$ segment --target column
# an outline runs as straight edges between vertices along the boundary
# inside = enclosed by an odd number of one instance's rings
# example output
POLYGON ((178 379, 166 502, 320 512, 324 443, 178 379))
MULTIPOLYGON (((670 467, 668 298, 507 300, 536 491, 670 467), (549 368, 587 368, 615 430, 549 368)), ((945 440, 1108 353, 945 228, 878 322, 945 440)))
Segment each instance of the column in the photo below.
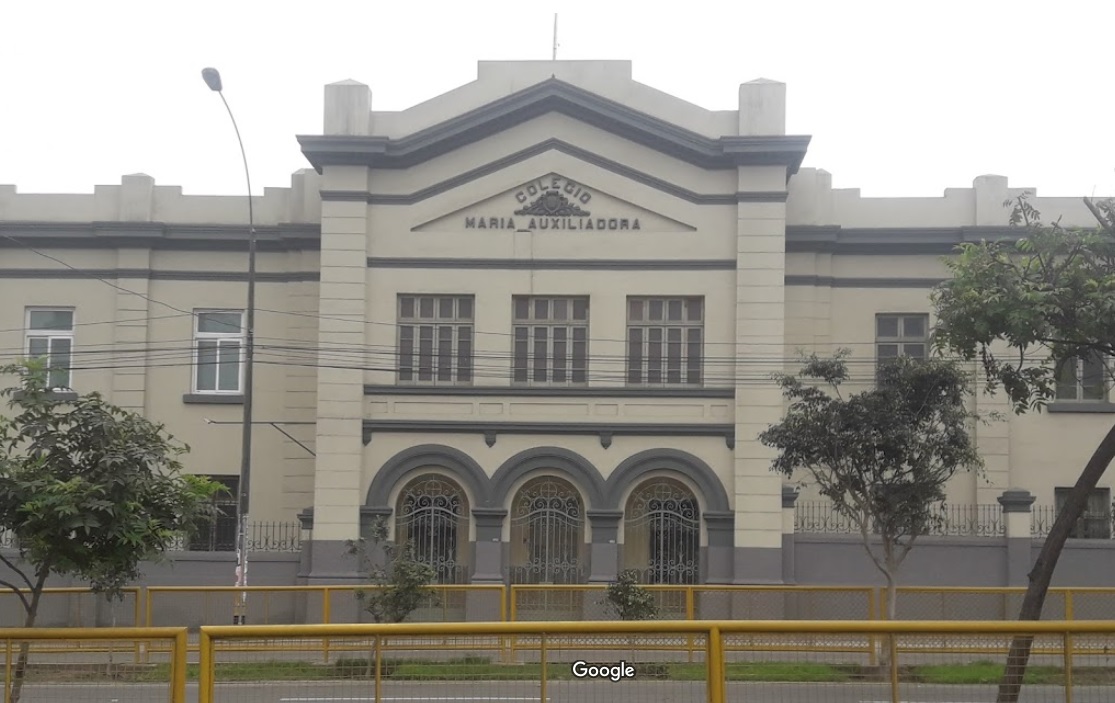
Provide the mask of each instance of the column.
POLYGON ((795 584, 796 578, 795 545, 796 535, 795 522, 795 505, 800 491, 792 485, 784 484, 782 488, 782 571, 784 584, 795 584))
MULTIPOLYGON (((734 486, 735 529, 734 582, 741 584, 778 584, 782 582, 782 549, 781 477, 770 470, 775 451, 758 442, 758 435, 783 416, 783 400, 779 387, 769 379, 772 373, 783 371, 785 328, 785 202, 773 197, 769 202, 740 202, 737 206, 736 348, 734 486)), ((784 135, 785 85, 768 81, 757 81, 740 86, 739 119, 740 136, 784 135)), ((778 192, 786 190, 786 168, 782 166, 752 166, 738 168, 738 190, 742 192, 778 192)))
POLYGON ((588 579, 589 583, 610 583, 616 580, 619 572, 620 556, 618 541, 618 527, 624 511, 600 510, 588 510, 587 514, 591 528, 591 540, 589 560, 590 574, 588 579))
MULTIPOLYGON (((310 582, 356 579, 356 561, 345 552, 345 541, 359 537, 363 479, 363 372, 357 369, 330 368, 329 350, 345 344, 352 348, 366 344, 367 228, 368 204, 364 201, 322 201, 319 300, 319 343, 323 356, 317 372, 317 406, 313 549, 310 582)), ((325 132, 331 135, 368 136, 371 95, 367 87, 350 81, 325 87, 325 132)), ((322 190, 368 193, 370 170, 362 166, 325 166, 322 178, 322 190)))
MULTIPOLYGON (((503 584, 505 580, 504 575, 504 555, 506 551, 502 539, 503 527, 508 511, 502 508, 474 508, 472 512, 476 527, 473 557, 473 572, 471 582, 475 584, 503 584)), ((466 612, 470 620, 495 621, 500 620, 500 611, 502 591, 484 589, 470 590, 466 593, 466 612)))
MULTIPOLYGON (((127 368, 116 368, 112 370, 111 402, 126 410, 145 415, 147 376, 149 371, 146 364, 149 335, 148 319, 151 315, 150 280, 145 274, 151 267, 151 249, 118 249, 116 265, 119 270, 143 272, 139 277, 120 277, 117 282, 123 290, 116 290, 114 317, 117 322, 113 327, 114 354, 128 353, 131 358, 139 357, 142 361, 127 368)), ((133 174, 122 177, 119 198, 117 216, 121 222, 138 223, 151 223, 153 215, 155 180, 146 174, 133 174)), ((154 234, 157 226, 150 225, 154 234)), ((165 307, 157 314, 165 314, 165 307)))
POLYGON ((733 549, 733 542, 736 517, 734 512, 718 512, 712 511, 704 514, 708 542, 704 560, 707 566, 705 570, 705 584, 731 584, 734 576, 732 569, 733 549))
POLYGON ((1003 492, 998 498, 1004 516, 1007 552, 1006 586, 1028 586, 1028 575, 1032 565, 1031 509, 1036 497, 1023 489, 1010 489, 1003 492))

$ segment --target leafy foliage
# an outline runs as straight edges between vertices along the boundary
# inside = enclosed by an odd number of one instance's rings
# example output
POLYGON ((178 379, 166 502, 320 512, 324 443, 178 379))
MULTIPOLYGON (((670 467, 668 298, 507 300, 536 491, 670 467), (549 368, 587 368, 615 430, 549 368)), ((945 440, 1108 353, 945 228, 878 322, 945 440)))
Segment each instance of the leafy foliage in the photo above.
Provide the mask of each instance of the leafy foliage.
POLYGON ((989 393, 1002 388, 1018 413, 1041 408, 1054 396, 1056 377, 1064 364, 1092 354, 1115 356, 1115 232, 1104 229, 1065 228, 1056 222, 1046 226, 1025 193, 1006 205, 1012 206, 1010 224, 1024 231, 1017 240, 962 244, 956 257, 945 261, 953 277, 939 285, 932 295, 938 319, 934 342, 938 350, 970 360, 980 358, 989 393), (992 346, 1005 346, 1008 351, 998 355, 992 346))
MULTIPOLYGON (((0 580, 0 585, 14 591, 25 610, 25 626, 33 627, 44 586, 50 574, 79 579, 110 599, 121 600, 123 587, 139 578, 141 562, 156 561, 184 535, 192 535, 199 521, 215 510, 211 498, 221 486, 200 477, 180 474, 179 458, 189 449, 164 432, 163 427, 112 405, 95 392, 69 401, 51 391, 47 371, 39 361, 0 367, 1 373, 19 375, 20 383, 0 391, 0 397, 8 398, 9 416, 0 416, 0 529, 13 534, 24 566, 0 554, 0 561, 18 576, 16 583, 0 580)), ((12 689, 12 702, 18 701, 27 662, 28 647, 21 646, 12 689)))
POLYGON ((933 507, 945 499, 944 487, 957 471, 981 468, 981 461, 968 430, 975 416, 966 409, 967 378, 954 362, 938 359, 916 361, 903 356, 880 366, 876 388, 843 398, 839 388, 849 378, 845 359, 850 352, 843 349, 827 360, 813 355, 805 359, 798 376, 781 374, 776 377, 790 406, 782 422, 759 434, 762 444, 780 450, 771 469, 791 479, 800 471, 805 471, 837 512, 857 525, 870 558, 892 586, 898 569, 918 537, 927 533, 937 518, 933 507))
POLYGON ((617 581, 608 585, 603 603, 607 605, 610 611, 621 620, 648 620, 655 619, 659 613, 652 593, 639 585, 637 571, 628 569, 618 575, 617 581))
POLYGON ((430 587, 437 574, 430 565, 415 559, 411 545, 407 542, 401 549, 387 541, 387 523, 380 518, 372 526, 371 539, 350 540, 347 544, 349 554, 358 558, 362 569, 366 571, 373 588, 357 590, 355 596, 376 623, 400 623, 420 607, 435 605, 438 601, 436 592, 430 587), (376 548, 379 554, 369 554, 369 546, 376 548))

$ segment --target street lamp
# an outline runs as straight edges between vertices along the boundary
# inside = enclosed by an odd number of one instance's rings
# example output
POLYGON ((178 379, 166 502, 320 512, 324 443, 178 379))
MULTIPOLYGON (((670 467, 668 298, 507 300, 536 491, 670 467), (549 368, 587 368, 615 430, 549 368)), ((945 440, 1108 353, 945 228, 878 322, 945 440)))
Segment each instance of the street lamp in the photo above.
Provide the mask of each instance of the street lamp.
MULTIPOLYGON (((209 88, 220 96, 232 122, 241 151, 247 185, 249 229, 247 302, 245 330, 242 449, 237 512, 237 553, 236 586, 243 588, 247 586, 247 533, 249 506, 252 435, 255 287, 256 236, 255 232, 250 177, 245 150, 235 118, 222 92, 223 88, 219 72, 214 68, 204 68, 201 75, 209 88)), ((241 591, 233 617, 233 624, 246 624, 246 591, 241 591)))

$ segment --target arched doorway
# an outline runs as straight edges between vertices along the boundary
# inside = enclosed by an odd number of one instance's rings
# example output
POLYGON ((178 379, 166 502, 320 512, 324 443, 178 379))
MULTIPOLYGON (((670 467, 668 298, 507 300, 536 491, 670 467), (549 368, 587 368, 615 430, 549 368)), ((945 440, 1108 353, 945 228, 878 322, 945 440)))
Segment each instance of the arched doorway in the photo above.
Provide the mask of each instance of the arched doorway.
POLYGON ((401 547, 407 544, 411 545, 415 559, 427 564, 435 571, 437 584, 467 583, 469 579, 469 513, 467 496, 458 484, 448 477, 437 474, 424 474, 409 481, 399 495, 396 511, 396 543, 401 547))
POLYGON ((512 583, 535 584, 570 584, 583 582, 585 577, 585 524, 583 499, 575 487, 566 480, 550 476, 544 476, 527 481, 519 490, 512 503, 510 534, 511 561, 510 578, 512 583))
POLYGON ((700 517, 697 499, 689 488, 675 479, 660 477, 643 482, 632 492, 626 504, 624 530, 624 568, 637 570, 641 583, 656 584, 693 584, 698 582, 700 574, 700 517))

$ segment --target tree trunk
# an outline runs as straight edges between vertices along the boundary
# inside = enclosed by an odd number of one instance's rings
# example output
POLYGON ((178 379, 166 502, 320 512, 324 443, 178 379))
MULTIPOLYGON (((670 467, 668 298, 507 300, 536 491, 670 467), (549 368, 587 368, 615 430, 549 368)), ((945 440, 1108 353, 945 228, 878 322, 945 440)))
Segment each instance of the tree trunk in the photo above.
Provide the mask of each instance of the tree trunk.
MULTIPOLYGON (((1115 426, 1111 427, 1095 451, 1066 499, 1061 511, 1057 516, 1029 575, 1029 584, 1020 609, 1019 621, 1039 621, 1046 597, 1060 555, 1072 529, 1085 510, 1090 492, 1094 489, 1115 456, 1115 426)), ((1034 638, 1020 635, 1013 638, 1009 649, 1005 672, 999 687, 997 703, 1017 703, 1020 693, 1034 638)))
MULTIPOLYGON (((19 655, 12 675, 10 699, 10 703, 19 703, 29 658, 30 641, 24 640, 20 645, 19 655)), ((24 627, 28 629, 33 628, 37 615, 37 611, 47 576, 49 575, 49 568, 44 565, 39 571, 36 577, 36 581, 32 590, 30 603, 26 613, 24 627)))

